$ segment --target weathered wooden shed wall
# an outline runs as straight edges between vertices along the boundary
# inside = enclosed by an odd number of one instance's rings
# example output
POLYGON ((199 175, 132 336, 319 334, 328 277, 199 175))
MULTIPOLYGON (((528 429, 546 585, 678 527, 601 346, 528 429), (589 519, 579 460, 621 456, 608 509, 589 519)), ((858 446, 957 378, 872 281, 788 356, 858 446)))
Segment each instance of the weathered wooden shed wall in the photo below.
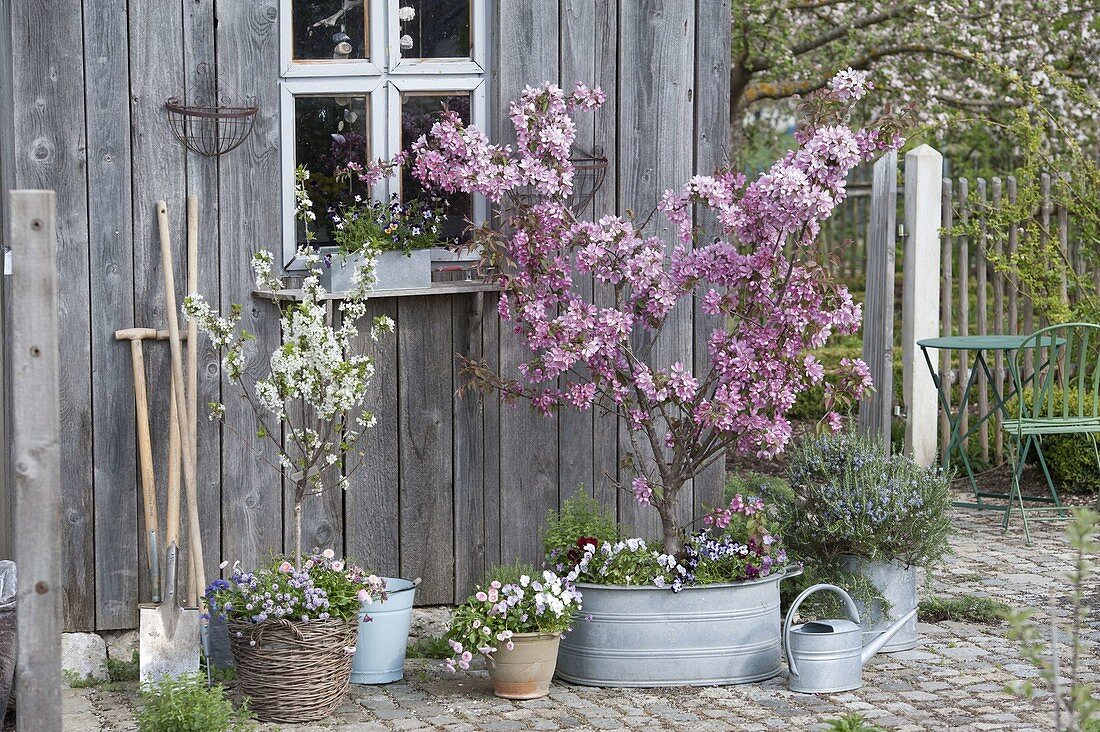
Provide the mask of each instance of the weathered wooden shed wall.
MULTIPOLYGON (((251 298, 250 255, 259 248, 279 248, 278 0, 0 0, 0 18, 11 15, 11 105, 0 102, 0 182, 8 186, 57 190, 61 292, 65 624, 72 630, 134 627, 137 601, 145 596, 129 350, 113 340, 113 330, 134 325, 163 327, 163 292, 153 202, 168 200, 175 242, 182 246, 184 197, 201 197, 201 291, 220 306, 245 303, 244 326, 258 336, 251 368, 259 374, 279 334, 270 303, 251 298), (203 60, 240 92, 257 95, 260 108, 254 132, 241 148, 216 160, 189 153, 170 136, 163 101, 190 85, 203 60)), ((509 371, 523 358, 522 348, 498 317, 493 293, 374 299, 370 308, 397 321, 397 337, 374 348, 378 366, 370 400, 380 420, 367 441, 369 463, 346 493, 332 492, 308 505, 308 544, 335 547, 386 573, 423 577, 422 603, 451 603, 497 561, 538 560, 541 518, 582 485, 644 532, 655 527, 654 519, 614 489, 621 438, 615 420, 587 412, 548 419, 489 400, 453 398, 460 381, 454 355, 483 356, 509 371)), ((725 162, 728 126, 729 0, 499 0, 494 6, 491 87, 494 135, 507 140, 511 129, 503 110, 524 85, 545 80, 601 84, 609 96, 603 111, 578 116, 581 144, 601 144, 613 162, 593 209, 648 212, 664 189, 725 162)), ((199 434, 199 481, 208 575, 225 559, 249 562, 286 545, 290 526, 285 489, 265 462, 228 431, 255 432, 249 413, 237 400, 229 399, 226 429, 203 420, 199 434)), ((147 345, 158 478, 162 479, 166 453, 167 347, 147 345)), ((706 354, 690 307, 655 347, 656 359, 703 362, 706 354)), ((200 403, 222 397, 214 353, 206 346, 200 354, 200 403)), ((695 504, 714 499, 721 487, 718 471, 695 481, 695 504)), ((581 285, 599 302, 609 294, 588 282, 581 285)))

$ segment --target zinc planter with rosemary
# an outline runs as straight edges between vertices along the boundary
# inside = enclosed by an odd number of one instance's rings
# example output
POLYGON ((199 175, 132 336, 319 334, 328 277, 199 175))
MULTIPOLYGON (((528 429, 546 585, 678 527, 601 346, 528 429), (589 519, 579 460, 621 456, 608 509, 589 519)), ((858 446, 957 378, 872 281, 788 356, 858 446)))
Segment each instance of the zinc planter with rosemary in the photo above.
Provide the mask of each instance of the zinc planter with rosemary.
POLYGON ((375 575, 337 558, 330 549, 294 561, 280 558, 252 573, 235 566, 229 580, 215 580, 208 588, 205 599, 210 613, 226 617, 235 665, 238 692, 249 699, 250 707, 260 721, 290 723, 315 721, 329 716, 343 701, 347 692, 358 635, 360 605, 365 601, 385 600, 385 583, 375 575))
MULTIPOLYGON (((863 624, 865 644, 917 606, 917 568, 933 565, 948 552, 950 494, 948 477, 938 467, 923 468, 904 455, 887 453, 879 443, 851 433, 812 437, 796 448, 789 466, 791 494, 780 507, 780 520, 789 549, 806 560, 806 575, 799 586, 824 582, 843 586, 856 601, 863 624)), ((915 617, 883 647, 884 653, 912 649, 919 642, 915 617)))
POLYGON ((495 695, 505 698, 522 700, 546 697, 555 672, 560 638, 570 627, 574 613, 580 610, 581 595, 550 570, 537 574, 530 568, 512 567, 499 570, 462 605, 455 610, 448 632, 448 639, 455 656, 446 663, 452 671, 468 669, 476 653, 484 656, 495 695))

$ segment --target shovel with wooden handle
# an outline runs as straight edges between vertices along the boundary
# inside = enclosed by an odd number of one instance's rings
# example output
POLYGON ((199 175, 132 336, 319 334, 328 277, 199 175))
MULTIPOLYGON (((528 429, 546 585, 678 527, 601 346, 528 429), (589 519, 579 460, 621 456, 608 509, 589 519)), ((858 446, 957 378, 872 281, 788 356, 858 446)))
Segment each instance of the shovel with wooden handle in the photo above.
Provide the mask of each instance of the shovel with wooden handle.
POLYGON ((140 472, 152 602, 157 603, 161 602, 158 532, 159 523, 151 442, 142 340, 157 337, 157 331, 149 328, 132 328, 115 331, 116 340, 126 340, 130 341, 134 385, 140 472))
MULTIPOLYGON (((140 674, 142 681, 149 681, 198 671, 201 628, 201 619, 197 608, 181 608, 177 601, 177 583, 179 528, 179 484, 170 482, 168 501, 170 513, 174 514, 166 524, 166 586, 163 603, 155 607, 142 607, 141 612, 141 633, 140 674)), ((182 449, 184 479, 186 484, 192 544, 198 532, 195 475, 187 413, 180 339, 176 309, 175 287, 166 204, 162 201, 157 203, 158 219, 165 283, 166 309, 171 350, 172 396, 175 414, 175 426, 179 431, 179 444, 182 449)), ((201 545, 192 547, 192 554, 198 554, 201 568, 201 545)))

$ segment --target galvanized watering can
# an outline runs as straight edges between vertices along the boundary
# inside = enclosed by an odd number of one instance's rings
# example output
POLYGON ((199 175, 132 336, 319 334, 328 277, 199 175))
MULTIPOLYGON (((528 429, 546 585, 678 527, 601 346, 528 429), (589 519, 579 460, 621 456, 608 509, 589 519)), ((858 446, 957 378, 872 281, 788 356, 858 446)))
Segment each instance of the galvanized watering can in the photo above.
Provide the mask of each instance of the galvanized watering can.
POLYGON ((804 693, 825 693, 852 690, 862 686, 861 674, 863 665, 880 650, 885 643, 916 614, 917 610, 913 609, 864 647, 860 646, 862 635, 858 610, 852 598, 841 588, 828 584, 817 584, 802 592, 789 609, 784 623, 783 638, 789 670, 789 686, 791 690, 804 693), (831 591, 841 598, 851 619, 829 619, 803 623, 792 627, 793 618, 799 606, 808 596, 819 591, 831 591))

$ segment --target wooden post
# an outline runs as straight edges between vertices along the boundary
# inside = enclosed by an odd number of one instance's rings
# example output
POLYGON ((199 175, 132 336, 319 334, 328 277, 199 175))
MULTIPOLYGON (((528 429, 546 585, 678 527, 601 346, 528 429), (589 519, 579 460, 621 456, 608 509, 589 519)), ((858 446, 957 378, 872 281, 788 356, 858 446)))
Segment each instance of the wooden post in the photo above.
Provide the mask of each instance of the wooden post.
POLYGON ((58 332, 55 193, 51 191, 12 191, 9 237, 13 249, 12 304, 12 425, 15 486, 15 527, 14 556, 19 572, 17 600, 18 653, 16 671, 17 727, 20 732, 59 732, 62 728, 61 687, 61 511, 60 492, 58 332))
POLYGON ((905 221, 907 236, 904 253, 903 276, 903 397, 907 413, 905 447, 920 465, 929 465, 935 462, 938 403, 937 392, 916 341, 939 336, 939 283, 941 200, 943 159, 939 152, 927 145, 921 145, 905 155, 905 221))
POLYGON ((860 401, 859 423, 860 433, 869 436, 879 436, 888 450, 890 446, 893 398, 894 299, 897 191, 897 151, 890 151, 874 164, 870 212, 870 221, 866 253, 866 296, 864 310, 863 341, 863 359, 868 364, 875 386, 875 391, 860 401))

